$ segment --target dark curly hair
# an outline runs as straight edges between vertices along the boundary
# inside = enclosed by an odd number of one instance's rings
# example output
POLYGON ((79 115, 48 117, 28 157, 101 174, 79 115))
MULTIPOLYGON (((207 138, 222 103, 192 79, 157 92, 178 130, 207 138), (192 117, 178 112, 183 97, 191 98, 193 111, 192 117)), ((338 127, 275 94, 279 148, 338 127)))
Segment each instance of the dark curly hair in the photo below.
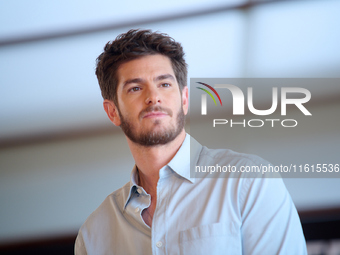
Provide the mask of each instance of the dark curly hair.
POLYGON ((100 54, 97 59, 96 72, 102 95, 104 99, 112 100, 117 106, 117 86, 118 82, 117 71, 120 65, 129 61, 142 57, 142 56, 159 54, 169 57, 181 92, 187 84, 187 65, 184 59, 184 52, 181 44, 177 42, 166 34, 154 32, 150 30, 144 30, 132 29, 125 33, 121 34, 113 41, 107 43, 104 48, 104 52, 100 54))

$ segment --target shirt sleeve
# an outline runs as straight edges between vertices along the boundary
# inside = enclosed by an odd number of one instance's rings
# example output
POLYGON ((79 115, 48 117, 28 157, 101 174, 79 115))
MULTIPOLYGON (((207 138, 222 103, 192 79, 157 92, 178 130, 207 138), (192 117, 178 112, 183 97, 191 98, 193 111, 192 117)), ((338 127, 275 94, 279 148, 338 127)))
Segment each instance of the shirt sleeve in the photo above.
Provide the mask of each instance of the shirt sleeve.
POLYGON ((81 231, 79 231, 77 238, 76 238, 74 250, 75 255, 87 255, 87 252, 84 244, 83 237, 81 231))
POLYGON ((247 184, 243 195, 241 208, 242 225, 241 229, 242 233, 242 238, 243 254, 247 255, 268 254, 279 254, 302 255, 307 254, 306 244, 302 229, 300 220, 295 207, 289 194, 281 178, 262 178, 247 179, 247 184))

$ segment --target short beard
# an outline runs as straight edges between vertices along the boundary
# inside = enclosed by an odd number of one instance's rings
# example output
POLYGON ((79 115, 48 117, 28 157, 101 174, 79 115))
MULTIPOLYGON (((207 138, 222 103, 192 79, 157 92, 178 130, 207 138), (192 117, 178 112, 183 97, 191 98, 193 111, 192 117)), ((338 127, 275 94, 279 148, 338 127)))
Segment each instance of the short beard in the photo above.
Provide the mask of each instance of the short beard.
MULTIPOLYGON (((138 134, 134 131, 135 129, 133 125, 130 121, 125 119, 118 108, 118 112, 120 117, 121 123, 121 127, 126 136, 133 142, 140 145, 147 147, 162 145, 166 144, 174 140, 182 131, 184 127, 185 123, 185 116, 183 110, 182 103, 177 115, 177 125, 174 127, 172 127, 168 130, 160 131, 156 131, 142 132, 138 134)), ((157 106, 151 106, 145 110, 147 111, 156 110, 161 111, 162 108, 157 106)), ((157 119, 153 125, 157 125, 161 122, 157 119)))

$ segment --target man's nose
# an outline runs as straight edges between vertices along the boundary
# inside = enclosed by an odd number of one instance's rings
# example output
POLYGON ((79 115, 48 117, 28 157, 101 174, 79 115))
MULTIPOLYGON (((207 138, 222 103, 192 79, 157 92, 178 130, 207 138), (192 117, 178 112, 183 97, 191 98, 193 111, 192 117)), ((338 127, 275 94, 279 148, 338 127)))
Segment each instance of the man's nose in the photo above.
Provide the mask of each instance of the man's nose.
POLYGON ((157 88, 149 88, 147 91, 147 93, 145 102, 147 105, 151 105, 156 104, 161 102, 160 96, 158 90, 157 92, 157 88))

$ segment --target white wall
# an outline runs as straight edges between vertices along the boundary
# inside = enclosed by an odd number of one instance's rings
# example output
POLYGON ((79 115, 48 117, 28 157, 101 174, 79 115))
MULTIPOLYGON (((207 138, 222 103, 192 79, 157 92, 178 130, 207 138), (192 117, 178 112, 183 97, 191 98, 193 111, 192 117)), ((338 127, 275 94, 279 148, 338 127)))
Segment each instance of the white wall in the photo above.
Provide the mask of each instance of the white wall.
POLYGON ((5 241, 6 239, 23 238, 70 233, 75 233, 87 217, 104 199, 108 195, 116 189, 129 181, 130 172, 133 166, 133 161, 126 143, 125 137, 119 134, 111 134, 72 140, 48 143, 4 149, 0 151, 0 167, 1 171, 0 188, 1 219, 0 240, 5 241))

